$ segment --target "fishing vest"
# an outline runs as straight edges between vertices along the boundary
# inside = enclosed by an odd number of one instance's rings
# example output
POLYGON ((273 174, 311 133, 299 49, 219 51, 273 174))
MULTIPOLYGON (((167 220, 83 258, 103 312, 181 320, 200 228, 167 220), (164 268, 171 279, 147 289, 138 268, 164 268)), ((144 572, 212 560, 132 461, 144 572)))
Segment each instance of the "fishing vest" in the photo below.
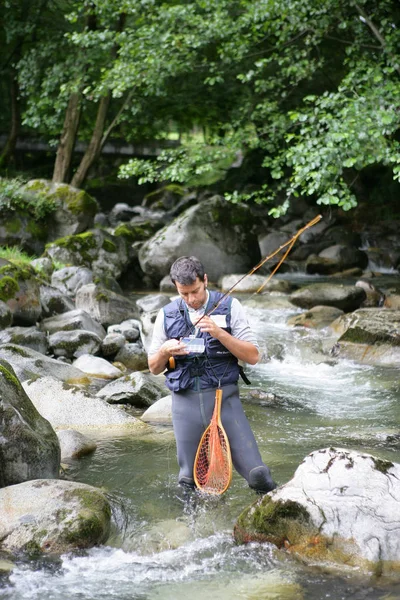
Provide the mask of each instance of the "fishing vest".
MULTIPOLYGON (((175 369, 168 369, 166 373, 166 384, 169 389, 176 392, 188 389, 195 389, 216 388, 219 384, 224 385, 237 383, 239 375, 238 359, 232 354, 216 339, 212 337, 207 333, 198 331, 196 337, 204 339, 205 347, 204 353, 198 354, 192 354, 182 357, 175 357, 175 369)), ((168 339, 178 339, 189 336, 194 330, 187 308, 183 300, 179 298, 164 307, 164 328, 168 339)), ((231 334, 231 308, 232 298, 226 296, 212 315, 226 315, 226 331, 231 334)), ((210 311, 215 304, 222 298, 223 294, 215 291, 210 291, 206 312, 210 311)))

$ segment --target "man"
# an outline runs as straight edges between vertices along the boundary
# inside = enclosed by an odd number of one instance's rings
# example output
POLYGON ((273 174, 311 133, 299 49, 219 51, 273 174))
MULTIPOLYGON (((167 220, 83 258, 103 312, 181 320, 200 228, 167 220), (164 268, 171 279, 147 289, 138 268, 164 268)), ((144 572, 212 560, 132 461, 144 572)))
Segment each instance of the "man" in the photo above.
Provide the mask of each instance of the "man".
POLYGON ((172 417, 177 446, 177 456, 180 469, 179 484, 194 487, 193 468, 197 448, 202 435, 209 424, 213 413, 216 389, 221 386, 223 393, 221 419, 230 443, 233 466, 247 481, 250 487, 266 493, 276 487, 269 470, 262 460, 253 433, 241 405, 237 384, 240 372, 238 360, 255 365, 259 358, 257 341, 249 326, 240 302, 230 297, 224 298, 212 313, 208 314, 222 298, 223 293, 207 290, 208 280, 201 262, 195 257, 183 257, 176 259, 170 270, 170 276, 180 296, 158 312, 148 358, 150 371, 156 375, 166 370, 166 384, 172 393, 172 417), (191 352, 189 336, 195 337, 196 342, 205 345, 204 352, 191 352))

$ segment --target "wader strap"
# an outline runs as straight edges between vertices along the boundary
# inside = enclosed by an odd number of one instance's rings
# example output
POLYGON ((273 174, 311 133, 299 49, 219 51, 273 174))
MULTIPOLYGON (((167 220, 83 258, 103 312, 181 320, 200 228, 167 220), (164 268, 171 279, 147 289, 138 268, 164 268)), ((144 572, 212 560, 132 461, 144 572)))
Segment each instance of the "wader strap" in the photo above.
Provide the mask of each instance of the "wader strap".
POLYGON ((251 383, 247 376, 246 375, 244 371, 243 366, 239 365, 239 372, 240 376, 246 385, 251 385, 251 383))

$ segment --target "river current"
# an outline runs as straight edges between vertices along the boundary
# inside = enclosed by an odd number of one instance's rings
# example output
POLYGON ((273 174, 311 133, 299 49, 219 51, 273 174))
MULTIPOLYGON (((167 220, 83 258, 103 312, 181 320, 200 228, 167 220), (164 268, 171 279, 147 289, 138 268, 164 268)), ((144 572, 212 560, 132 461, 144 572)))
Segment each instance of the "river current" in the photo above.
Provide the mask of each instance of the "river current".
MULTIPOLYGON (((317 566, 304 566, 282 551, 278 551, 268 544, 234 545, 232 531, 236 518, 257 496, 235 472, 231 486, 222 498, 207 498, 181 490, 176 483, 177 469, 174 438, 171 427, 154 427, 150 432, 139 436, 112 436, 105 431, 91 432, 99 447, 93 455, 68 463, 66 473, 67 478, 97 486, 105 490, 113 508, 112 534, 106 545, 84 552, 58 558, 20 559, 10 575, 0 577, 0 597, 12 600, 107 600, 204 600, 213 599, 278 600, 317 600, 321 599, 388 600, 400 599, 400 577, 376 579, 359 571, 317 566)), ((368 366, 333 357, 329 352, 335 341, 327 332, 287 327, 287 318, 297 312, 296 308, 270 309, 247 307, 247 315, 263 345, 274 350, 267 361, 247 370, 252 386, 242 386, 243 405, 256 436, 263 459, 270 467, 278 486, 288 481, 304 457, 313 450, 332 446, 357 450, 400 463, 400 393, 398 369, 368 366)))

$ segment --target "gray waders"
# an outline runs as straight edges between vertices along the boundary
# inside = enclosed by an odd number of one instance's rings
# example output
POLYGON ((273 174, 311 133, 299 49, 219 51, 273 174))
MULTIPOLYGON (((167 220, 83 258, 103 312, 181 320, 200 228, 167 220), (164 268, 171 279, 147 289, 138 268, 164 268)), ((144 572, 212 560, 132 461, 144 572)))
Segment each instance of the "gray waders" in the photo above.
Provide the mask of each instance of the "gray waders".
MULTIPOLYGON (((223 392, 221 420, 228 437, 230 445, 233 465, 239 474, 246 479, 250 487, 263 492, 271 491, 277 486, 273 481, 269 469, 262 461, 255 438, 243 409, 239 396, 238 386, 233 383, 222 388, 223 392)), ((215 401, 215 389, 206 389, 201 391, 187 390, 180 392, 172 392, 172 413, 174 432, 177 445, 177 456, 180 469, 179 476, 179 483, 194 486, 193 469, 197 449, 202 435, 209 424, 213 413, 215 401)))

